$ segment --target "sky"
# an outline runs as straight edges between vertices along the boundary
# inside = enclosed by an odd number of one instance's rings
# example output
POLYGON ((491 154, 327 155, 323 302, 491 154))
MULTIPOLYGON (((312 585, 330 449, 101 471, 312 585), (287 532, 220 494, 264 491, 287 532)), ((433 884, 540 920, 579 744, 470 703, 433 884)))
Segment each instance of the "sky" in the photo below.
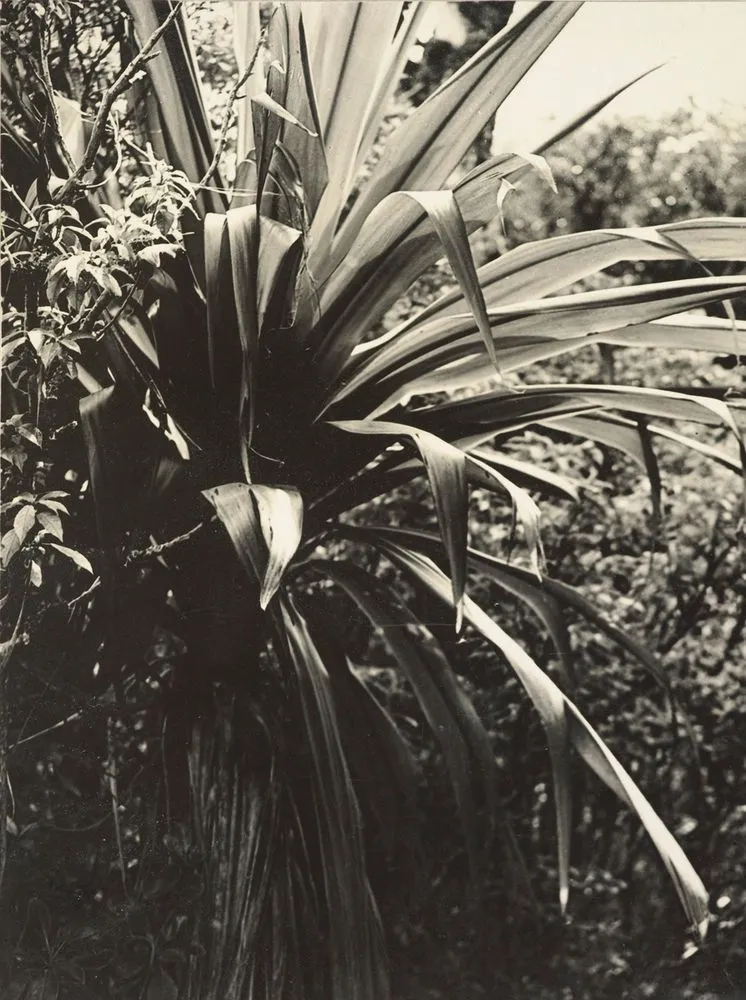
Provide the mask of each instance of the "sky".
MULTIPOLYGON (((693 100, 698 106, 709 109, 728 107, 746 117, 746 0, 588 0, 542 58, 501 113, 501 139, 515 149, 529 148, 550 119, 560 124, 635 75, 663 61, 668 63, 613 102, 605 115, 662 115, 693 100)), ((515 7, 513 22, 534 4, 520 1, 515 7)), ((448 24, 447 4, 433 4, 443 12, 444 25, 448 24)))

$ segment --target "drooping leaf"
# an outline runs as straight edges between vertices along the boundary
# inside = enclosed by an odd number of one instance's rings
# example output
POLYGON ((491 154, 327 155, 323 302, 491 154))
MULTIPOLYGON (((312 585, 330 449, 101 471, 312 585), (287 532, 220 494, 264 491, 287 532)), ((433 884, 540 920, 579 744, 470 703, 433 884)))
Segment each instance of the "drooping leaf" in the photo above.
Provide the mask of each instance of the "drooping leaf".
POLYGON ((265 609, 276 592, 286 569, 296 552, 302 536, 303 507, 300 493, 294 487, 282 487, 251 485, 249 488, 258 510, 260 524, 268 550, 268 559, 260 593, 260 608, 265 609))
MULTIPOLYGON (((467 597, 465 612, 468 621, 502 652, 521 681, 541 716, 547 732, 553 763, 558 814, 560 897, 563 908, 567 901, 570 822, 570 796, 567 749, 570 740, 583 758, 610 788, 637 813, 667 868, 690 923, 704 936, 709 919, 707 891, 683 851, 629 776, 577 708, 517 643, 467 597)), ((385 543, 380 547, 398 565, 419 580, 442 599, 450 603, 447 579, 430 560, 401 547, 385 543)))
MULTIPOLYGON (((496 157, 476 167, 454 186, 453 192, 397 192, 386 198, 365 221, 353 245, 342 255, 332 254, 321 289, 319 309, 322 318, 315 329, 298 331, 307 339, 321 369, 330 383, 369 331, 421 273, 450 248, 449 260, 457 276, 463 265, 470 270, 463 273, 462 288, 473 288, 471 252, 463 237, 463 226, 469 235, 490 220, 496 212, 495 192, 501 181, 507 178, 515 180, 531 169, 524 158, 512 154, 496 157), (438 218, 443 219, 439 231, 435 223, 438 218), (427 206, 415 198, 427 199, 427 206)), ((481 313, 478 290, 471 296, 476 315, 481 313)))
POLYGON ((346 667, 330 672, 332 686, 341 736, 361 805, 367 804, 375 816, 382 841, 391 856, 413 839, 418 770, 417 763, 391 715, 376 699, 355 670, 348 662, 346 667))
POLYGON ((467 472, 467 461, 464 453, 433 435, 405 425, 380 421, 344 421, 333 423, 339 429, 352 433, 411 439, 419 451, 428 473, 438 520, 448 555, 452 582, 452 590, 456 615, 456 630, 460 631, 465 580, 465 555, 467 539, 468 499, 467 472))
POLYGON ((579 499, 578 489, 575 483, 566 477, 554 473, 536 464, 521 460, 512 455, 492 449, 483 448, 470 451, 471 456, 498 469, 517 486, 560 498, 575 501, 579 499))
POLYGON ((467 459, 467 474, 471 482, 491 491, 506 491, 510 497, 515 512, 522 525, 532 567, 539 577, 543 555, 539 525, 540 519, 540 510, 531 497, 508 477, 504 475, 491 465, 483 461, 474 454, 468 454, 467 459))
POLYGON ((38 512, 37 519, 42 528, 60 541, 63 539, 63 530, 61 520, 58 513, 47 511, 38 512))
MULTIPOLYGON (((561 608, 563 615, 569 609, 635 658, 666 692, 670 694, 670 685, 661 662, 645 644, 627 631, 615 625, 587 598, 576 588, 544 573, 540 582, 531 571, 493 555, 469 547, 467 555, 469 569, 493 579, 500 587, 512 593, 534 610, 545 622, 559 653, 566 661, 570 678, 574 676, 575 671, 570 665, 570 653, 569 638, 561 638, 556 619, 551 625, 546 603, 561 608)), ((419 553, 439 564, 443 562, 442 540, 433 533, 402 528, 386 528, 378 527, 374 529, 376 535, 419 553)), ((368 529, 347 528, 343 530, 356 540, 370 541, 368 529)))

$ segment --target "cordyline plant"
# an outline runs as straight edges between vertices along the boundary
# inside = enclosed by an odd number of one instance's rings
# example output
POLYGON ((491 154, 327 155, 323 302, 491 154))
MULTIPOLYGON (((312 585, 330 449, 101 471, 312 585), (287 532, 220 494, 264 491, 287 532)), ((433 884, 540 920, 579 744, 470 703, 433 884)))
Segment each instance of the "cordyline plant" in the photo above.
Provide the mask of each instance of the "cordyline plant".
MULTIPOLYGON (((574 589, 543 574, 536 493, 573 500, 577 487, 553 472, 511 457, 505 446, 527 430, 589 439, 628 453, 648 472, 657 502, 656 437, 690 446, 739 472, 744 452, 732 407, 717 390, 533 383, 513 373, 590 344, 746 353, 745 326, 692 312, 746 291, 745 277, 713 277, 701 261, 746 261, 746 223, 733 219, 705 219, 653 228, 582 233, 526 244, 476 269, 468 237, 493 218, 506 191, 528 171, 546 167, 537 155, 507 152, 458 174, 471 144, 502 104, 577 11, 576 3, 540 3, 489 42, 393 131, 378 155, 379 130, 424 13, 417 4, 291 4, 274 9, 261 34, 258 3, 236 4, 238 167, 231 191, 218 172, 229 125, 214 138, 204 109, 184 12, 178 4, 127 0, 141 54, 109 88, 95 121, 81 119, 72 103, 55 96, 44 116, 53 151, 32 149, 20 126, 40 113, 16 90, 16 123, 8 121, 9 164, 36 164, 37 181, 17 168, 7 203, 17 246, 41 253, 43 287, 10 311, 7 346, 15 363, 33 348, 40 373, 61 362, 76 381, 89 484, 77 508, 94 507, 98 538, 87 550, 96 578, 74 604, 86 630, 97 629, 96 684, 122 698, 133 677, 155 688, 163 767, 152 794, 152 826, 161 837, 188 828, 188 849, 198 856, 202 891, 172 919, 192 946, 169 983, 189 998, 289 997, 380 998, 387 995, 381 928, 367 873, 361 810, 395 842, 417 775, 406 743, 351 661, 327 617, 314 616, 314 595, 342 591, 370 622, 413 690, 437 741, 457 800, 474 878, 494 836, 504 837, 490 740, 431 629, 415 615, 419 594, 443 605, 453 630, 474 629, 514 671, 544 723, 555 784, 560 903, 567 904, 571 822, 571 758, 575 752, 639 817, 668 870, 689 922, 703 934, 708 918, 707 892, 673 836, 572 700, 573 655, 564 614, 569 607, 627 648, 665 685, 659 666, 642 644, 617 630, 574 589), (93 178, 116 100, 139 85, 145 67, 153 86, 135 109, 148 138, 147 171, 124 196, 93 178), (469 574, 482 574, 533 610, 556 644, 560 668, 553 679, 468 594, 469 574), (468 547, 468 515, 471 490, 495 493, 521 526, 526 560, 468 547), (701 277, 566 295, 563 290, 620 261, 678 259, 698 263, 701 277), (365 517, 375 502, 419 477, 428 484, 433 511, 431 532, 365 517), (417 278, 445 257, 458 286, 384 334, 381 321, 417 278), (726 428, 739 444, 734 457, 673 429, 674 421, 726 428), (160 675, 143 651, 159 626, 179 637, 178 655, 160 675), (492 385, 468 396, 451 389, 492 385)), ((88 564, 47 517, 60 496, 21 495, 2 547, 25 592, 40 582, 45 550, 88 564)), ((35 435, 32 404, 18 404, 7 433, 35 435)), ((35 381, 14 387, 13 401, 32 398, 35 381)))

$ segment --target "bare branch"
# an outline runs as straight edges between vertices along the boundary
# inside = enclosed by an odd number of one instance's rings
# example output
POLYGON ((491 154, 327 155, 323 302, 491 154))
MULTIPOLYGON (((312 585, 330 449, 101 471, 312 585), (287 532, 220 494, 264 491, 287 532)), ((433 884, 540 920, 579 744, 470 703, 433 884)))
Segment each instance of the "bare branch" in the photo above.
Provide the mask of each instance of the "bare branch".
POLYGON ((61 202, 67 200, 79 189, 86 187, 84 178, 94 165, 95 159, 103 140, 110 115, 116 101, 131 85, 133 78, 153 55, 153 48, 182 11, 185 0, 179 0, 164 21, 148 39, 132 61, 120 74, 105 93, 95 119, 91 135, 81 163, 56 193, 54 201, 61 202))
POLYGON ((239 91, 253 73, 258 57, 264 44, 271 21, 277 8, 273 8, 269 19, 263 28, 251 59, 246 69, 238 78, 231 89, 224 115, 218 142, 211 162, 197 187, 204 188, 217 169, 227 143, 228 132, 233 121, 235 110, 235 104, 239 99, 239 91))
POLYGON ((67 167, 71 172, 75 172, 75 165, 63 136, 51 78, 48 58, 49 30, 42 30, 39 37, 40 81, 44 90, 49 110, 55 129, 56 136, 67 167))

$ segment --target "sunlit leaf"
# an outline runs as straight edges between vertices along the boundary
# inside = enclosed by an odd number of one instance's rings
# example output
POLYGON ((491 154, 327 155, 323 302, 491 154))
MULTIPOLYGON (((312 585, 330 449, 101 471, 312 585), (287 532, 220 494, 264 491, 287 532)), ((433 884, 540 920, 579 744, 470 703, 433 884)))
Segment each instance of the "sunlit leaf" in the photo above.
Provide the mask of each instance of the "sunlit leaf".
POLYGON ((57 543, 52 542, 48 545, 73 562, 77 566, 90 574, 94 573, 90 562, 84 554, 76 550, 57 543))
POLYGON ((441 532, 448 553, 452 584, 452 591, 456 613, 456 631, 461 629, 462 605, 465 583, 465 556, 467 537, 468 499, 467 472, 467 460, 464 453, 431 434, 422 432, 409 426, 379 421, 345 421, 333 423, 339 429, 358 434, 390 436, 412 440, 418 449, 428 473, 441 532))
POLYGON ((212 504, 229 535, 244 568, 260 585, 259 599, 261 608, 265 609, 278 589, 284 573, 295 553, 301 538, 303 509, 301 496, 295 488, 239 483, 221 485, 204 492, 205 498, 212 504))

